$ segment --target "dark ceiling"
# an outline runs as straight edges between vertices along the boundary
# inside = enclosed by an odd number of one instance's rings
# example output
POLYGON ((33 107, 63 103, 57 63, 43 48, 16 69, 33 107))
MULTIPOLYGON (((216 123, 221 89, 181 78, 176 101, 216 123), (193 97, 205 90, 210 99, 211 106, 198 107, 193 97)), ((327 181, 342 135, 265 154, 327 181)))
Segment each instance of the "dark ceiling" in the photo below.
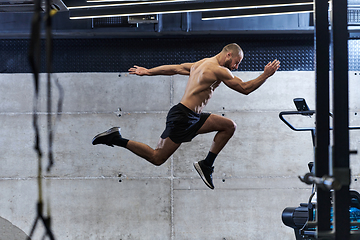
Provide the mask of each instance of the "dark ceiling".
MULTIPOLYGON (((313 6, 313 0, 206 0, 198 1, 180 0, 176 1, 164 0, 117 1, 107 2, 100 0, 96 2, 89 2, 94 0, 51 0, 51 6, 58 11, 53 18, 53 33, 55 37, 66 38, 89 37, 123 37, 177 35, 245 34, 295 34, 310 34, 314 31, 312 10, 313 6), (222 17, 224 16, 232 18, 224 19, 204 20, 213 17, 222 17), (89 17, 85 19, 78 18, 89 17)), ((0 0, 0 38, 25 38, 29 36, 31 22, 34 6, 34 0, 0 0)), ((349 8, 348 13, 354 16, 360 16, 357 3, 360 0, 348 0, 349 8)), ((358 18, 354 17, 352 26, 356 29, 360 22, 358 18)), ((45 9, 43 2, 41 9, 45 9)))

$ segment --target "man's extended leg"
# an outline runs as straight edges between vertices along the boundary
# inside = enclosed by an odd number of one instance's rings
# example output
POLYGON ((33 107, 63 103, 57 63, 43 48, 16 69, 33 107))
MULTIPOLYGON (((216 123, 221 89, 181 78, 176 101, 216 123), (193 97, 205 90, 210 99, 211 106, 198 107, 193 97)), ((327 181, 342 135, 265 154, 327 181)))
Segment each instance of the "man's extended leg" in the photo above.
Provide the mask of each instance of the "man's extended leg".
POLYGON ((214 186, 212 182, 213 164, 218 153, 221 151, 228 141, 233 135, 236 128, 236 124, 231 120, 227 118, 220 116, 211 114, 205 122, 203 126, 199 129, 198 134, 208 133, 210 132, 217 131, 217 134, 215 136, 209 152, 207 156, 204 160, 194 163, 195 168, 205 183, 209 188, 214 189, 214 186))
POLYGON ((164 163, 177 149, 181 144, 174 143, 169 137, 165 139, 160 138, 156 149, 153 149, 147 145, 142 143, 122 138, 120 132, 120 128, 116 127, 108 130, 108 131, 101 133, 94 137, 93 142, 92 140, 93 145, 101 144, 105 144, 109 146, 113 146, 114 145, 126 148, 137 155, 145 159, 154 165, 158 166, 164 163))

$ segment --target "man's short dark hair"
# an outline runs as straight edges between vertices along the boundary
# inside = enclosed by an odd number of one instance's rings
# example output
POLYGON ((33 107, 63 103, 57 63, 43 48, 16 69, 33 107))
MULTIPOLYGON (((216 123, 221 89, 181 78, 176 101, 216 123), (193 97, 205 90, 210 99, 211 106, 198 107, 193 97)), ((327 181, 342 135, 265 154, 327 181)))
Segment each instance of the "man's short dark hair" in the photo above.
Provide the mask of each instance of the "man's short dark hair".
POLYGON ((226 45, 223 49, 222 51, 228 53, 226 52, 231 52, 235 54, 238 54, 243 55, 243 51, 239 45, 235 43, 231 43, 231 44, 226 45))

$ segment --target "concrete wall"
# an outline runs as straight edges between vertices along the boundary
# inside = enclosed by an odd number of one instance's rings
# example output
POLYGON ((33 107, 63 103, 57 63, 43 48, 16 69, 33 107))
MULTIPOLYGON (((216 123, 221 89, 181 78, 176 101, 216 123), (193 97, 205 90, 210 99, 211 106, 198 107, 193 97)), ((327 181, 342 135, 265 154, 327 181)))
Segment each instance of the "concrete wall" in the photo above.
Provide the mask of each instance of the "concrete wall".
MULTIPOLYGON (((91 141, 96 134, 114 126, 120 126, 124 137, 140 141, 155 147, 164 128, 167 111, 181 99, 187 80, 185 76, 138 77, 122 73, 111 73, 53 74, 53 80, 58 79, 65 92, 62 116, 55 129, 54 148, 55 164, 50 173, 45 171, 47 164, 45 75, 41 79, 41 99, 39 121, 41 128, 41 146, 44 153, 42 187, 46 214, 47 208, 51 210, 52 226, 56 239, 157 240, 236 240, 240 239, 255 240, 295 239, 292 229, 282 224, 281 215, 284 208, 306 202, 312 189, 298 180, 296 176, 307 173, 307 163, 313 160, 313 148, 309 132, 293 132, 277 118, 280 111, 295 110, 292 99, 296 97, 305 97, 311 109, 315 107, 314 72, 278 72, 258 90, 248 96, 240 95, 223 85, 218 88, 205 111, 231 118, 238 124, 235 135, 216 159, 214 177, 215 190, 207 189, 191 164, 206 157, 214 134, 199 135, 190 143, 184 143, 164 165, 156 167, 121 148, 112 148, 105 146, 92 146, 91 141), (122 111, 122 117, 117 117, 119 107, 122 111)), ((0 216, 7 225, 7 229, 13 229, 14 235, 22 231, 28 234, 36 215, 36 205, 38 197, 37 157, 34 151, 34 134, 32 123, 33 82, 31 74, 0 74, 0 150, 1 154, 0 183, 0 216)), ((356 96, 360 77, 357 73, 350 72, 350 125, 360 125, 360 99, 356 96)), ((359 156, 352 156, 352 187, 359 190, 360 163, 359 156)), ((296 126, 312 126, 315 118, 298 117, 290 119, 296 126)), ((353 131, 351 135, 351 149, 359 149, 360 133, 353 131)), ((244 81, 258 77, 259 72, 235 72, 244 81)), ((43 226, 39 224, 33 239, 42 239, 43 226)), ((53 86, 53 111, 56 105, 57 89, 53 86)))

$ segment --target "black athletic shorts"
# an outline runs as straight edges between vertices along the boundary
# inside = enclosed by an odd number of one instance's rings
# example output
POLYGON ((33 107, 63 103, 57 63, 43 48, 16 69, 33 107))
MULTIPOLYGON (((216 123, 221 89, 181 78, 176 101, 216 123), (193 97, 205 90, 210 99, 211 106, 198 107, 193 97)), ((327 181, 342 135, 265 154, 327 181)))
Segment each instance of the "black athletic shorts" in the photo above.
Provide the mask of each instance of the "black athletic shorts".
POLYGON ((166 128, 160 137, 165 140, 168 136, 174 143, 190 142, 197 134, 197 132, 202 126, 206 120, 210 115, 210 113, 202 113, 198 114, 194 112, 182 104, 180 103, 171 108, 168 113, 166 121, 166 128))

